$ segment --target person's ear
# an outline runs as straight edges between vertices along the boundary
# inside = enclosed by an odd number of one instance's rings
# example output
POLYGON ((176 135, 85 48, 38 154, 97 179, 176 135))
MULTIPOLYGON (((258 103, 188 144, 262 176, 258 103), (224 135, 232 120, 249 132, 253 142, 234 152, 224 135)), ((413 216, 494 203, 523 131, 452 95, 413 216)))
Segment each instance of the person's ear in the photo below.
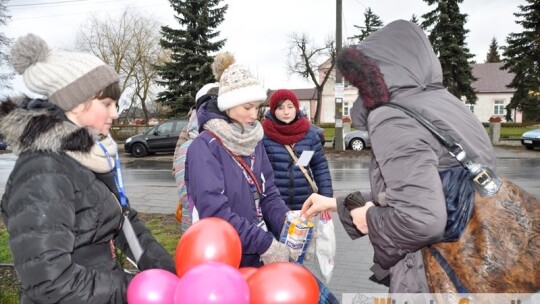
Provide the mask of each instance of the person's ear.
POLYGON ((78 105, 74 108, 69 111, 70 112, 75 115, 78 115, 82 113, 83 111, 84 113, 85 107, 85 103, 82 103, 78 105))

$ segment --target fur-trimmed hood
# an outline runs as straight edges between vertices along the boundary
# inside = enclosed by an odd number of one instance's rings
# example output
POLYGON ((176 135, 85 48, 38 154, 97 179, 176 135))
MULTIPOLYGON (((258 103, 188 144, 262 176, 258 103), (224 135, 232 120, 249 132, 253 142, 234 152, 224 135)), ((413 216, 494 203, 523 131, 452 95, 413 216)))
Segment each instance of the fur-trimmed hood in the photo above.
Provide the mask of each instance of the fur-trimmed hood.
POLYGON ((20 98, 20 100, 8 99, 0 104, 0 132, 11 147, 14 154, 19 155, 27 151, 48 151, 56 153, 69 152, 67 151, 88 153, 94 145, 97 136, 90 133, 88 129, 79 127, 68 120, 63 111, 56 106, 44 100, 38 99, 20 98))
POLYGON ((356 128, 362 130, 367 130, 367 119, 369 112, 387 102, 402 102, 403 98, 431 90, 443 89, 443 77, 441 65, 424 31, 412 22, 403 20, 396 20, 373 33, 359 44, 355 46, 343 48, 338 55, 336 62, 337 67, 342 73, 345 79, 358 89, 359 97, 355 102, 351 110, 352 125, 356 128))
MULTIPOLYGON (((20 155, 26 152, 38 152, 64 153, 76 160, 81 164, 94 172, 105 173, 112 169, 108 159, 104 152, 95 142, 99 139, 99 135, 86 128, 82 128, 69 121, 63 111, 55 105, 44 100, 36 99, 21 98, 19 105, 11 99, 0 104, 0 132, 12 148, 14 155, 20 155)), ((109 137, 100 140, 110 156, 115 157, 117 152, 116 143, 109 137)))

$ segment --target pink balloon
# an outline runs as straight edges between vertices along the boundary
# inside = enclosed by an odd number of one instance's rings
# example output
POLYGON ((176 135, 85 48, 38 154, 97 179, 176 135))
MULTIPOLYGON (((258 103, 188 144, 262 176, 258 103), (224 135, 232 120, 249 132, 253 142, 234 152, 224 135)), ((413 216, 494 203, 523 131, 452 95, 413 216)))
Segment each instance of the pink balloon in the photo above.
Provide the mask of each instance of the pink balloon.
POLYGON ((128 287, 127 292, 127 299, 129 304, 150 304, 154 303, 169 304, 174 304, 174 294, 179 281, 178 277, 172 273, 161 269, 149 269, 139 273, 133 278, 128 287))
POLYGON ((174 303, 179 304, 187 303, 194 304, 222 303, 239 304, 248 304, 250 301, 249 287, 246 281, 240 272, 236 268, 224 263, 210 261, 196 266, 187 271, 180 279, 175 292, 174 303))

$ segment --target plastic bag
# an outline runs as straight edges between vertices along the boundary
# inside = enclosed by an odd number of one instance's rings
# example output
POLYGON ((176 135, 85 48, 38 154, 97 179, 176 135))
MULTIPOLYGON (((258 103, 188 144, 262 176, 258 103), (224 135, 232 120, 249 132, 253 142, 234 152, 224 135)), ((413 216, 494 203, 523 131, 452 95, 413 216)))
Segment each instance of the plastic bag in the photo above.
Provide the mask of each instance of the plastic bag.
POLYGON ((317 232, 318 236, 316 244, 316 254, 322 275, 323 275, 327 283, 329 283, 333 272, 334 266, 334 260, 336 253, 336 238, 335 234, 333 221, 329 213, 325 211, 320 213, 320 218, 317 224, 317 232))

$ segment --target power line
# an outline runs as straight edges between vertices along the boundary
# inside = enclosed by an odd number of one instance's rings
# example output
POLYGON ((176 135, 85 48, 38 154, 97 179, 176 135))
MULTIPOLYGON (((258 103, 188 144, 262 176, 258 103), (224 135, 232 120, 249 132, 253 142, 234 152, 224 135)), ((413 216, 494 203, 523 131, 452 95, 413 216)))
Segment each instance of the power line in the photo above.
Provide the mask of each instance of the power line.
POLYGON ((37 3, 19 4, 15 4, 7 5, 6 7, 10 8, 19 7, 40 6, 43 5, 60 4, 78 2, 82 2, 91 1, 93 0, 66 0, 62 1, 48 2, 37 3))
MULTIPOLYGON (((18 18, 12 18, 13 21, 32 19, 39 19, 44 18, 59 17, 72 16, 89 14, 94 13, 107 12, 123 10, 126 8, 124 7, 120 8, 103 9, 87 11, 79 12, 75 12, 62 14, 48 15, 37 16, 18 18)), ((153 5, 133 6, 133 8, 139 8, 154 7, 163 6, 163 4, 155 4, 153 5)), ((109 1, 104 1, 107 2, 111 2, 109 1)), ((102 3, 104 2, 99 2, 102 3)))

